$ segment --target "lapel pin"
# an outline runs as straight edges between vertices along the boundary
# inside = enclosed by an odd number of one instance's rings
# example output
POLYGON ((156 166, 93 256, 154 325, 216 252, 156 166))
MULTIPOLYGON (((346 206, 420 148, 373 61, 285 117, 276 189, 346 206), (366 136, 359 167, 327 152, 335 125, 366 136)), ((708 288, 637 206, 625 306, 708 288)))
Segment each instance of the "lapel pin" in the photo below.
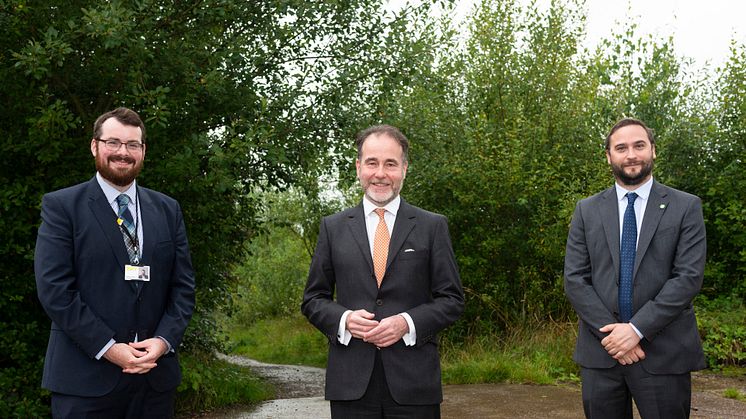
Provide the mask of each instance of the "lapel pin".
POLYGON ((666 208, 666 204, 660 204, 659 208, 661 209, 665 209, 666 208))

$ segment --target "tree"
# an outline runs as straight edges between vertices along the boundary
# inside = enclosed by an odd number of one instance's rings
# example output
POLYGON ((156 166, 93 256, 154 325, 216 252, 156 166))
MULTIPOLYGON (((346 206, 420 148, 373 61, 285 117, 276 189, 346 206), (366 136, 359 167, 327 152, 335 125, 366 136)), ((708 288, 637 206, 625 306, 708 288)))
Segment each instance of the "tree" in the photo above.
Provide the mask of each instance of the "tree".
POLYGON ((411 164, 403 195, 414 203, 447 215, 467 297, 466 312, 454 333, 462 336, 509 327, 533 319, 565 319, 574 316, 564 297, 562 283, 564 251, 568 225, 576 201, 609 187, 613 180, 604 156, 603 141, 608 129, 625 115, 644 119, 656 132, 658 160, 655 173, 656 179, 704 198, 708 232, 720 254, 711 251, 705 292, 719 294, 742 285, 743 237, 731 227, 743 225, 742 185, 743 125, 743 58, 736 54, 721 76, 722 94, 713 88, 707 77, 692 77, 688 60, 677 57, 669 40, 639 37, 634 22, 625 25, 593 51, 582 50, 584 15, 579 1, 553 1, 545 11, 510 0, 485 0, 473 11, 463 43, 443 41, 431 43, 440 47, 431 52, 430 67, 414 74, 406 85, 393 87, 387 102, 381 103, 380 120, 400 126, 412 141, 411 164))
POLYGON ((94 169, 88 149, 92 123, 98 115, 119 105, 136 109, 145 121, 148 133, 148 157, 140 184, 169 194, 182 202, 197 279, 197 309, 184 344, 190 350, 211 350, 218 347, 210 314, 218 306, 226 304, 232 264, 243 257, 243 245, 255 229, 255 201, 250 193, 257 187, 286 187, 297 182, 308 185, 336 157, 330 146, 358 128, 351 126, 361 118, 354 105, 372 93, 367 87, 416 63, 404 40, 409 20, 423 17, 428 4, 393 15, 380 14, 381 1, 320 2, 212 0, 164 3, 150 0, 101 2, 74 0, 66 3, 13 1, 0 2, 0 21, 4 29, 0 41, 0 98, 5 105, 0 120, 0 145, 5 157, 0 165, 0 197, 2 204, 0 256, 8 262, 2 266, 0 365, 1 411, 21 416, 44 415, 38 383, 48 321, 36 301, 32 262, 41 194, 91 178, 94 169))

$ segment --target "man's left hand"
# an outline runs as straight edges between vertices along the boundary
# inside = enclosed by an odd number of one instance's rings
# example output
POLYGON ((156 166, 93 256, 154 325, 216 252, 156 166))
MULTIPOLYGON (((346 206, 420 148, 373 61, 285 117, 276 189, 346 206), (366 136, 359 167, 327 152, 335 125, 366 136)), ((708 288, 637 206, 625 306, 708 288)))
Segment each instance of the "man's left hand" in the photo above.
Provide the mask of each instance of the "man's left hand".
MULTIPOLYGON (((129 346, 146 352, 146 355, 138 358, 136 364, 150 363, 154 363, 163 355, 168 351, 168 347, 164 341, 160 338, 156 337, 157 338, 151 338, 138 342, 130 342, 129 346)), ((124 373, 128 372, 125 368, 124 373)))
POLYGON ((615 323, 606 325, 599 329, 602 333, 611 333, 600 341, 609 355, 618 360, 639 344, 640 338, 629 323, 615 323))
POLYGON ((405 334, 409 332, 409 326, 403 316, 399 315, 392 316, 382 319, 378 325, 368 332, 363 335, 363 341, 373 344, 379 348, 383 348, 392 345, 402 338, 405 334))

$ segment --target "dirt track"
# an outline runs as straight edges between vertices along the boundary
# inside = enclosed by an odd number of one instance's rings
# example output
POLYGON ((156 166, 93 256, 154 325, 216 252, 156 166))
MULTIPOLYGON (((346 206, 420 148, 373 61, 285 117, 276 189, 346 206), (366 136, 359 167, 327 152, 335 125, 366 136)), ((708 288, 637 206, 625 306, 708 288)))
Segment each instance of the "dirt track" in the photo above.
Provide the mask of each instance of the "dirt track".
MULTIPOLYGON (((487 419, 538 418, 574 419, 583 417, 580 389, 578 385, 547 386, 516 384, 478 384, 474 385, 444 385, 444 401, 441 408, 443 418, 482 418, 487 419)), ((301 366, 266 364, 242 357, 220 355, 224 360, 240 365, 249 366, 276 386, 278 399, 266 402, 254 409, 235 408, 202 416, 209 419, 319 418, 329 418, 328 402, 323 400, 324 369, 301 366)), ((732 378, 703 373, 694 373, 691 418, 746 419, 746 402, 727 399, 721 395, 726 388, 736 388, 746 394, 746 377, 732 378)))

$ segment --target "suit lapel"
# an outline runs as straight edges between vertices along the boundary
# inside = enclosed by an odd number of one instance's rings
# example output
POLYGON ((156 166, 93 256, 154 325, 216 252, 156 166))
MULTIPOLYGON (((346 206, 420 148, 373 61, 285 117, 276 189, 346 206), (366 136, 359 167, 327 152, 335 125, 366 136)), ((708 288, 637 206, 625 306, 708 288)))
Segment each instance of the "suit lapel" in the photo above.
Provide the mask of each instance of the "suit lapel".
MULTIPOLYGON (((122 278, 119 279, 124 281, 124 265, 129 263, 129 259, 121 230, 119 228, 116 221, 116 215, 105 196, 95 177, 88 184, 89 206, 94 218, 99 225, 117 261, 122 268, 122 278)), ((136 290, 135 284, 132 284, 133 291, 136 290)))
POLYGON ((655 181, 652 186, 648 201, 643 218, 643 222, 640 231, 640 235, 637 246, 636 256, 633 274, 633 278, 635 277, 641 261, 645 254, 648 248, 653 236, 656 231, 663 214, 668 206, 669 199, 668 199, 666 190, 659 184, 655 181))
POLYGON ((354 239, 370 269, 371 274, 373 271, 373 263, 369 245, 364 211, 362 201, 358 206, 354 208, 348 216, 347 222, 354 239))
POLYGON ((416 224, 416 217, 412 207, 402 199, 400 204, 389 245, 389 250, 387 259, 386 270, 388 272, 390 266, 395 259, 409 234, 416 224))
POLYGON ((619 256, 620 252, 619 211, 615 187, 612 187, 604 192, 602 196, 601 207, 598 215, 602 218, 602 222, 607 242, 608 248, 610 249, 611 257, 613 264, 615 274, 618 278, 620 266, 619 256))

